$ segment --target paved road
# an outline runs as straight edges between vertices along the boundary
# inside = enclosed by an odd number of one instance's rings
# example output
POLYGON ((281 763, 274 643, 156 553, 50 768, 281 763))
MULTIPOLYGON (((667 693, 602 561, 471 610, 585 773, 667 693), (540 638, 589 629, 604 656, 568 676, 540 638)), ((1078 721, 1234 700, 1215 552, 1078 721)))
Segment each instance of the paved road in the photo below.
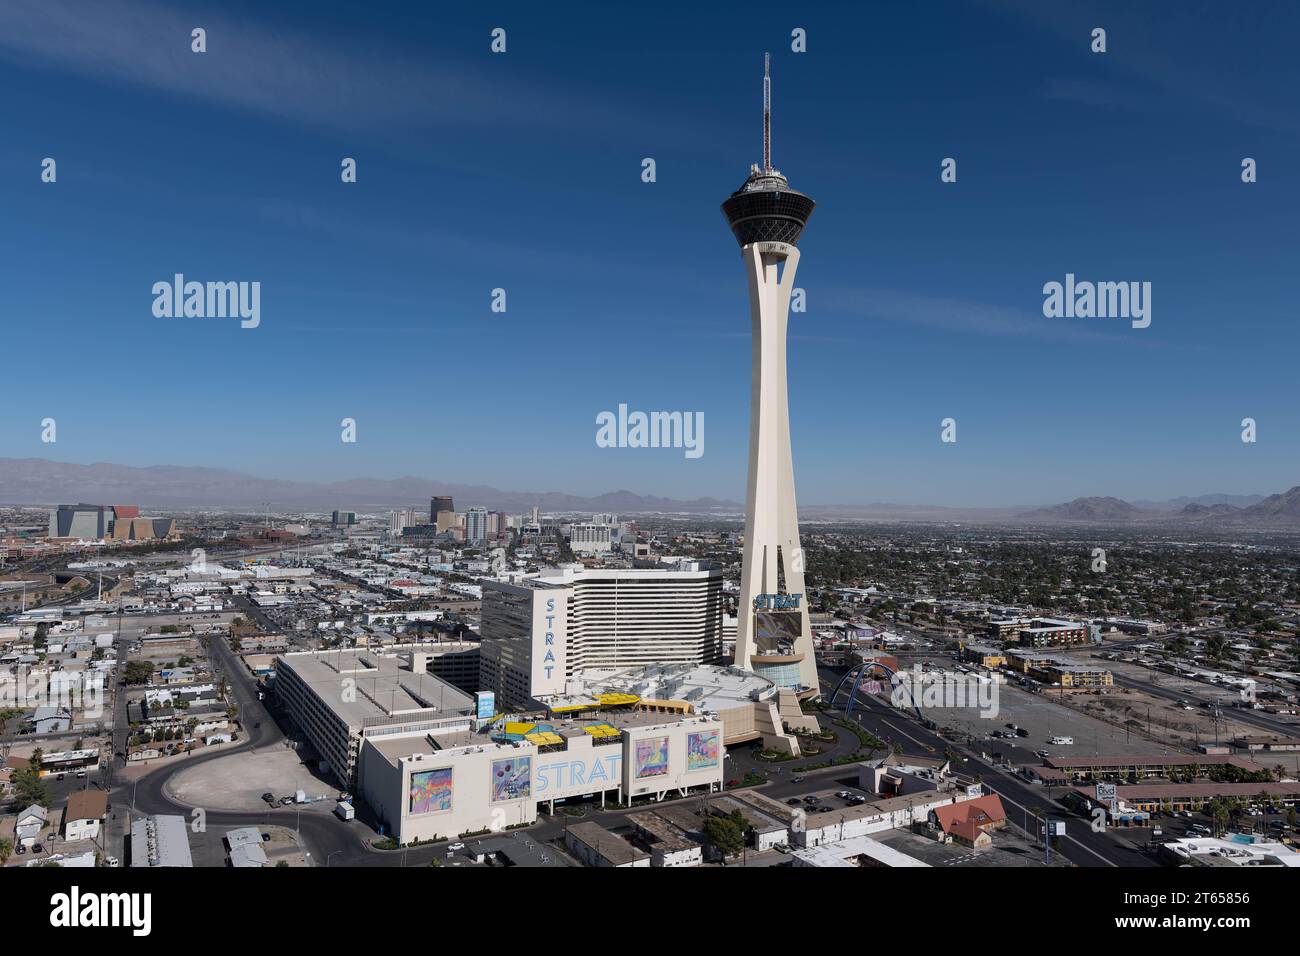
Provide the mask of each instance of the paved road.
MULTIPOLYGON (((221 668, 230 687, 230 697, 238 708, 245 736, 238 743, 207 754, 201 753, 161 767, 141 778, 136 784, 120 787, 122 805, 133 805, 136 814, 186 813, 193 808, 174 799, 166 792, 166 782, 177 772, 209 760, 231 759, 242 753, 262 748, 286 746, 286 735, 264 703, 258 700, 256 681, 229 648, 225 638, 213 636, 209 643, 211 657, 221 668)), ((364 840, 373 833, 361 823, 345 824, 324 808, 317 805, 310 809, 291 807, 242 812, 209 810, 205 813, 209 829, 273 824, 297 829, 315 865, 383 865, 391 862, 394 855, 368 849, 364 840)))
MULTIPOLYGON (((1052 798, 1054 792, 1030 783, 978 758, 978 750, 957 742, 947 740, 922 725, 912 713, 887 706, 874 697, 867 696, 855 704, 853 718, 866 729, 890 744, 899 744, 906 755, 931 756, 949 751, 961 759, 954 762, 954 770, 972 776, 979 775, 985 787, 1002 798, 1011 822, 1035 836, 1038 826, 1032 817, 1049 815, 1066 820, 1068 830, 1059 851, 1078 866, 1154 866, 1158 864, 1135 848, 1129 840, 1118 832, 1093 833, 1085 819, 1067 810, 1052 798)), ((774 795, 791 796, 797 792, 793 786, 779 785, 770 790, 774 795)), ((839 676, 827 671, 823 679, 837 682, 839 676)), ((843 711, 827 712, 843 718, 843 711)))

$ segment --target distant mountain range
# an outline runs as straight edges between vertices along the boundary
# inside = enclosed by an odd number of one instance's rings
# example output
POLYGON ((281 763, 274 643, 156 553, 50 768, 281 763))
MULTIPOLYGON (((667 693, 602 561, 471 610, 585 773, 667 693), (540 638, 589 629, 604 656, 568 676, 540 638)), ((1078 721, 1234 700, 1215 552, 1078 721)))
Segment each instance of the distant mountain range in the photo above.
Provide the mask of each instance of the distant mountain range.
MULTIPOLYGON (((133 467, 108 463, 78 464, 31 458, 0 458, 0 504, 49 506, 64 503, 138 504, 148 511, 199 509, 261 511, 267 501, 271 511, 377 511, 407 507, 426 510, 431 495, 452 495, 458 508, 478 506, 520 514, 535 506, 548 513, 609 512, 619 514, 663 513, 740 516, 744 506, 739 502, 709 497, 681 500, 619 490, 595 496, 581 496, 558 492, 505 491, 491 486, 458 484, 417 477, 390 479, 361 478, 325 483, 260 478, 226 469, 178 466, 133 467)), ((901 521, 1054 524, 1127 524, 1158 523, 1164 526, 1300 530, 1300 486, 1274 496, 1213 494, 1154 502, 1130 502, 1114 497, 1085 497, 1043 508, 970 508, 889 504, 805 506, 799 510, 804 521, 901 521)))
POLYGON ((1028 519, 1040 519, 1074 521, 1096 521, 1105 522, 1130 520, 1142 513, 1141 509, 1123 500, 1113 497, 1081 497, 1069 502, 1028 512, 1017 517, 1028 519))
POLYGON ((1262 501, 1266 496, 1257 494, 1251 495, 1209 494, 1193 497, 1179 497, 1160 502, 1138 500, 1131 503, 1140 509, 1162 511, 1182 511, 1191 505, 1213 506, 1218 505, 1227 505, 1237 508, 1244 508, 1262 501))
POLYGON ((621 490, 590 497, 554 492, 519 492, 412 477, 387 480, 364 478, 327 483, 266 479, 218 468, 170 466, 134 467, 107 463, 77 464, 38 459, 0 458, 0 505, 51 505, 66 503, 138 504, 149 510, 186 509, 246 509, 260 511, 265 501, 273 511, 381 510, 412 507, 427 511, 431 495, 451 495, 457 508, 480 506, 520 514, 536 506, 545 512, 736 514, 744 511, 740 503, 707 497, 682 501, 621 490))
POLYGON ((1212 527, 1300 530, 1300 485, 1285 492, 1266 497, 1254 496, 1208 495, 1193 499, 1172 499, 1169 505, 1183 504, 1175 510, 1168 508, 1141 507, 1114 497, 1087 497, 1017 515, 1017 519, 1033 523, 1078 522, 1111 523, 1157 522, 1212 527))

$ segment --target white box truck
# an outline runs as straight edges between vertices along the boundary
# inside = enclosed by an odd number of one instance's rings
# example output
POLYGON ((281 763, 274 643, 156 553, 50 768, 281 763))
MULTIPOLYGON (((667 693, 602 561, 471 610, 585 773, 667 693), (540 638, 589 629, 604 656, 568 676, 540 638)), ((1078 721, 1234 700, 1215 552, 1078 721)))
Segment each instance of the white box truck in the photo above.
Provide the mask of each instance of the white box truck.
POLYGON ((352 821, 355 817, 355 811, 353 807, 349 802, 343 801, 339 801, 336 806, 335 812, 338 817, 345 821, 352 821))

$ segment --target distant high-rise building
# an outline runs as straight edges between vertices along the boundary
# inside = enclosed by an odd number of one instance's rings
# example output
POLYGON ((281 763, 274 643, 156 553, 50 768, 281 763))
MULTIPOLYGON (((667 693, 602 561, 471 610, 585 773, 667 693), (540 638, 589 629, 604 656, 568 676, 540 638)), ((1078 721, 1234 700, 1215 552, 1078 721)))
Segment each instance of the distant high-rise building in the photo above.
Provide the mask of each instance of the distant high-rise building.
POLYGON ((408 509, 401 511, 390 512, 389 532, 394 535, 401 535, 405 529, 416 526, 419 522, 415 509, 408 509))
POLYGON ((453 497, 449 496, 433 496, 430 500, 429 523, 434 524, 438 523, 438 513, 446 511, 450 512, 454 511, 453 497))
POLYGON ((102 539, 110 534, 115 513, 113 506, 82 504, 72 505, 61 505, 51 512, 48 533, 50 537, 71 537, 89 539, 102 539))
POLYGON ((477 545, 486 542, 488 535, 488 513, 485 507, 474 507, 467 511, 465 517, 465 539, 468 543, 477 545))
POLYGON ((109 539, 121 541, 135 541, 170 537, 176 534, 175 519, 140 517, 140 507, 128 505, 94 505, 81 503, 76 505, 62 505, 51 512, 48 533, 50 537, 67 537, 87 539, 109 539))
POLYGON ((570 528, 570 548, 576 554, 589 553, 603 553, 611 551, 613 547, 614 535, 617 526, 593 521, 589 523, 575 523, 570 528))
POLYGON ((332 525, 336 527, 342 526, 346 527, 351 526, 356 524, 356 512, 336 510, 332 512, 332 525))

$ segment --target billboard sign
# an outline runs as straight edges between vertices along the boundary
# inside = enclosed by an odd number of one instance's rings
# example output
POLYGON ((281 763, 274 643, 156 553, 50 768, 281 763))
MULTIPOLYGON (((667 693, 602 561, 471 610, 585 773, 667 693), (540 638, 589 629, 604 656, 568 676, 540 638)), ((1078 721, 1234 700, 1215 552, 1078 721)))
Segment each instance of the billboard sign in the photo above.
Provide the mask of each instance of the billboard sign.
POLYGON ((449 811, 453 806, 453 770, 449 767, 425 771, 413 772, 410 776, 408 800, 408 815, 416 815, 449 811))
POLYGON ((669 740, 667 736, 639 739, 634 744, 635 754, 634 776, 639 779, 668 774, 668 762, 669 740))
POLYGON ((755 648, 759 654, 770 654, 793 645, 802 633, 802 616, 798 613, 792 613, 788 611, 761 611, 755 615, 755 648))
POLYGON ((531 755, 501 759, 492 762, 491 770, 492 802, 521 799, 531 795, 531 772, 532 760, 531 755))

